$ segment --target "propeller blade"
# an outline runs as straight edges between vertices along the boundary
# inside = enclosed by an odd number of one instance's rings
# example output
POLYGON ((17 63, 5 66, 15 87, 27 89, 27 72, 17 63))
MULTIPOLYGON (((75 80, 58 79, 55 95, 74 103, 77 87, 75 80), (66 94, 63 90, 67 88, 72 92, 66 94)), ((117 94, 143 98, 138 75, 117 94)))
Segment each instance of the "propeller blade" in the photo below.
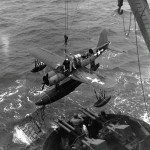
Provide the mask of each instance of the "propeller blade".
POLYGON ((48 72, 45 77, 46 77, 46 80, 48 80, 48 72))
POLYGON ((45 76, 46 74, 46 69, 44 67, 43 72, 45 76))
POLYGON ((49 85, 48 74, 48 73, 44 76, 43 77, 43 83, 47 85, 49 85))
POLYGON ((43 82, 42 88, 42 92, 44 90, 45 84, 43 82))
POLYGON ((35 67, 36 69, 36 64, 37 60, 35 58, 35 67))

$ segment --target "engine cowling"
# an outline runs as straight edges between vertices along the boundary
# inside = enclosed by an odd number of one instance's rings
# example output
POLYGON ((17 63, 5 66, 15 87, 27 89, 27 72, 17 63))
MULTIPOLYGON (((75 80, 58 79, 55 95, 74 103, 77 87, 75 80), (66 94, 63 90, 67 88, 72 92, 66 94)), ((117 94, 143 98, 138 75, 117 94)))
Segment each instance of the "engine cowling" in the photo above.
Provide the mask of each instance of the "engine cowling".
POLYGON ((60 73, 56 73, 54 76, 50 77, 49 78, 49 86, 51 86, 57 84, 61 81, 66 77, 64 74, 60 73))
POLYGON ((43 75, 43 84, 47 84, 45 85, 50 86, 57 84, 58 83, 65 78, 65 75, 61 73, 57 73, 53 71, 48 72, 44 77, 43 75))

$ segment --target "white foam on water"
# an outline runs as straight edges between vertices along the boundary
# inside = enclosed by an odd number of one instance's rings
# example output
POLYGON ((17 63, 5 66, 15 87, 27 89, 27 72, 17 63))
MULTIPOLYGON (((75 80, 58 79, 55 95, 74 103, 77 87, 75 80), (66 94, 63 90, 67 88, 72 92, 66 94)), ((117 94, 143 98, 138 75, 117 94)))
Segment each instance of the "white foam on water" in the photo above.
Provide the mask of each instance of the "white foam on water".
POLYGON ((52 127, 55 131, 58 127, 58 125, 53 122, 51 124, 51 129, 52 127))
POLYGON ((31 103, 34 103, 29 99, 31 98, 27 97, 27 101, 31 103))
POLYGON ((0 94, 0 102, 3 102, 4 100, 4 98, 7 94, 7 92, 3 92, 5 93, 0 94))
POLYGON ((142 117, 141 115, 142 120, 148 123, 149 125, 150 123, 150 117, 149 119, 150 113, 149 115, 146 111, 142 117))

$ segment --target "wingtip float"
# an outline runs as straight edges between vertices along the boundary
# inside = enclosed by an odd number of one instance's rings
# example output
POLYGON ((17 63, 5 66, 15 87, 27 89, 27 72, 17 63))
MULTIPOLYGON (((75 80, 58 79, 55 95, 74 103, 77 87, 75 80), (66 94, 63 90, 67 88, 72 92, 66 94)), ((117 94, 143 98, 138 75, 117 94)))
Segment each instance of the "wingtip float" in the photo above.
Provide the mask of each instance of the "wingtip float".
POLYGON ((102 98, 96 102, 95 102, 93 106, 96 107, 101 107, 105 105, 111 100, 111 96, 109 96, 105 98, 102 98))
POLYGON ((37 72, 38 72, 42 70, 46 67, 46 63, 45 65, 42 61, 41 63, 37 58, 35 61, 35 67, 30 71, 34 73, 37 72))

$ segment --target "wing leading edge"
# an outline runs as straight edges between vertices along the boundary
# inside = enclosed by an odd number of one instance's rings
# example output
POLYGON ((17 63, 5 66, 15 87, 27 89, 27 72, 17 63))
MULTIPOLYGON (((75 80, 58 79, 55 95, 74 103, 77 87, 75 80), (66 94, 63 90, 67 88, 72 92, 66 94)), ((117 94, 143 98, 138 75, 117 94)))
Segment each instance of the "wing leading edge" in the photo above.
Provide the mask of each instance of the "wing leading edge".
POLYGON ((53 69, 55 68, 57 64, 62 64, 64 60, 61 56, 58 55, 53 52, 49 51, 45 49, 33 49, 29 51, 30 54, 34 56, 34 57, 38 59, 44 63, 52 69, 53 69))

